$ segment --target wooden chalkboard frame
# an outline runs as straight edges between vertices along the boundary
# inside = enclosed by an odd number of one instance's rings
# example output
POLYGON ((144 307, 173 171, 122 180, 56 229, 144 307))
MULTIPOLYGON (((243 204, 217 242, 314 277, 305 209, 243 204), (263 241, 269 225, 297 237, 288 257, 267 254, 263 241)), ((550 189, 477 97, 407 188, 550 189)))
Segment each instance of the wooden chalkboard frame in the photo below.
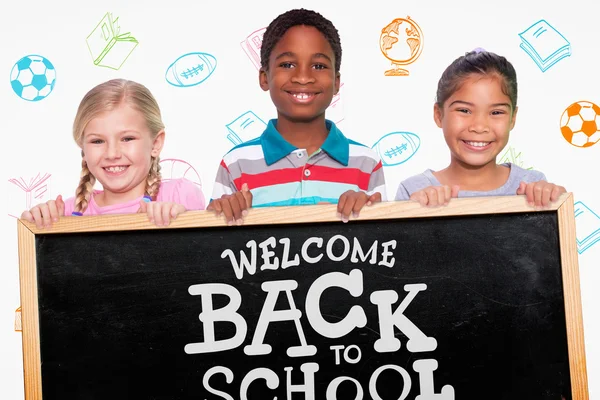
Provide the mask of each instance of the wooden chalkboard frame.
MULTIPOLYGON (((196 211, 181 215, 167 227, 160 228, 150 223, 144 215, 137 214, 90 217, 63 217, 51 228, 37 229, 35 225, 18 219, 18 239, 20 274, 20 289, 22 312, 23 365, 26 400, 42 400, 42 389, 37 274, 35 236, 60 233, 168 229, 226 226, 222 218, 217 218, 212 212, 196 211)), ((566 193, 546 211, 556 212, 558 221, 561 262, 572 396, 573 400, 589 400, 588 388, 577 250, 576 241, 573 194, 566 193)), ((432 218, 436 217, 535 212, 526 202, 522 196, 464 198, 452 200, 448 206, 435 208, 425 208, 414 202, 386 202, 367 207, 361 213, 360 220, 380 220, 396 218, 432 218)), ((336 221, 336 205, 317 205, 252 209, 245 221, 245 225, 294 224, 336 221)))

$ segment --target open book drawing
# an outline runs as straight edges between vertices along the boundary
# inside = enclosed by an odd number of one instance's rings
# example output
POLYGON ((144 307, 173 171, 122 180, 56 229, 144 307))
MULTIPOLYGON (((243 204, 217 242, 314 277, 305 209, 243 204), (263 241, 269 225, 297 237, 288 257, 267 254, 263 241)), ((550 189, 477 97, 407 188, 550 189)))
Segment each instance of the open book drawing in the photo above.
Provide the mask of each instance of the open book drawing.
POLYGON ((107 13, 86 39, 88 47, 95 65, 104 67, 116 70, 120 69, 123 64, 138 44, 138 41, 127 32, 122 34, 120 32, 120 27, 118 23, 118 17, 114 20, 111 13, 107 13))
POLYGON ((559 61, 564 58, 571 55, 571 46, 569 41, 559 32, 546 21, 542 19, 531 26, 519 34, 522 42, 520 46, 532 59, 543 73, 559 61))
POLYGON ((574 205, 574 209, 576 228, 576 240, 578 253, 581 254, 600 240, 600 217, 579 200, 574 205))
POLYGON ((262 120, 252 111, 248 111, 241 115, 233 121, 226 125, 229 132, 227 137, 234 145, 238 145, 250 140, 258 137, 263 133, 267 126, 267 124, 262 120))

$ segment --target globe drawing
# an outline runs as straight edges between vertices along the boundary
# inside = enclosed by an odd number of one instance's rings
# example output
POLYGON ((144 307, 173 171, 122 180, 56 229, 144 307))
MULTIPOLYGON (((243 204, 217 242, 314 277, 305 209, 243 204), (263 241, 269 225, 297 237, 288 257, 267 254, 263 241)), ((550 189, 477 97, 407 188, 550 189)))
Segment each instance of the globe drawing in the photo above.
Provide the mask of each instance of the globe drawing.
POLYGON ((423 47, 423 35, 419 26, 409 16, 406 18, 399 18, 395 19, 382 29, 380 40, 380 49, 382 53, 387 59, 391 61, 393 68, 385 72, 385 76, 407 76, 410 72, 400 67, 413 63, 421 54, 423 47))

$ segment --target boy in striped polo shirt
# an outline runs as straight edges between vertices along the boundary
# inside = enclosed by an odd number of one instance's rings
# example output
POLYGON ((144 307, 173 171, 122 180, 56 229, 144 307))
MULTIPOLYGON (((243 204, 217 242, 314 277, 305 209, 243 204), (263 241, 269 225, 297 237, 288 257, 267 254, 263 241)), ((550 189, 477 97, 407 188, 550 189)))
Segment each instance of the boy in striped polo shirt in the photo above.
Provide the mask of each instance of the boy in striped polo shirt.
POLYGON ((314 11, 300 9, 286 12, 273 20, 264 33, 261 51, 260 87, 268 91, 277 110, 277 119, 272 119, 261 136, 233 148, 223 157, 217 173, 211 202, 207 209, 224 215, 229 224, 240 224, 249 207, 257 207, 329 203, 338 204, 338 215, 346 223, 352 214, 356 217, 364 205, 386 200, 385 180, 381 161, 377 153, 365 146, 346 138, 332 121, 326 120, 325 113, 340 85, 341 46, 338 32, 331 22, 314 11))

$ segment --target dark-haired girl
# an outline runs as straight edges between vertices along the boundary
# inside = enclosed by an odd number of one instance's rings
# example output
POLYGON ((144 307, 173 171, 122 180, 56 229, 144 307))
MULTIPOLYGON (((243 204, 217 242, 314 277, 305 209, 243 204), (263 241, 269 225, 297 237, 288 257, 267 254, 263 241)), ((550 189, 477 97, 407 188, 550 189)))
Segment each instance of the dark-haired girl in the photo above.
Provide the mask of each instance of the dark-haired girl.
POLYGON ((434 107, 434 121, 442 130, 451 154, 450 165, 439 171, 427 170, 400 183, 394 200, 414 200, 425 206, 446 205, 452 197, 524 195, 530 205, 544 208, 566 191, 564 187, 547 182, 544 174, 534 170, 525 170, 512 163, 496 164, 497 157, 507 144, 510 132, 514 127, 517 114, 517 81, 515 69, 506 58, 479 48, 457 59, 445 70, 438 83, 437 98, 434 107))

